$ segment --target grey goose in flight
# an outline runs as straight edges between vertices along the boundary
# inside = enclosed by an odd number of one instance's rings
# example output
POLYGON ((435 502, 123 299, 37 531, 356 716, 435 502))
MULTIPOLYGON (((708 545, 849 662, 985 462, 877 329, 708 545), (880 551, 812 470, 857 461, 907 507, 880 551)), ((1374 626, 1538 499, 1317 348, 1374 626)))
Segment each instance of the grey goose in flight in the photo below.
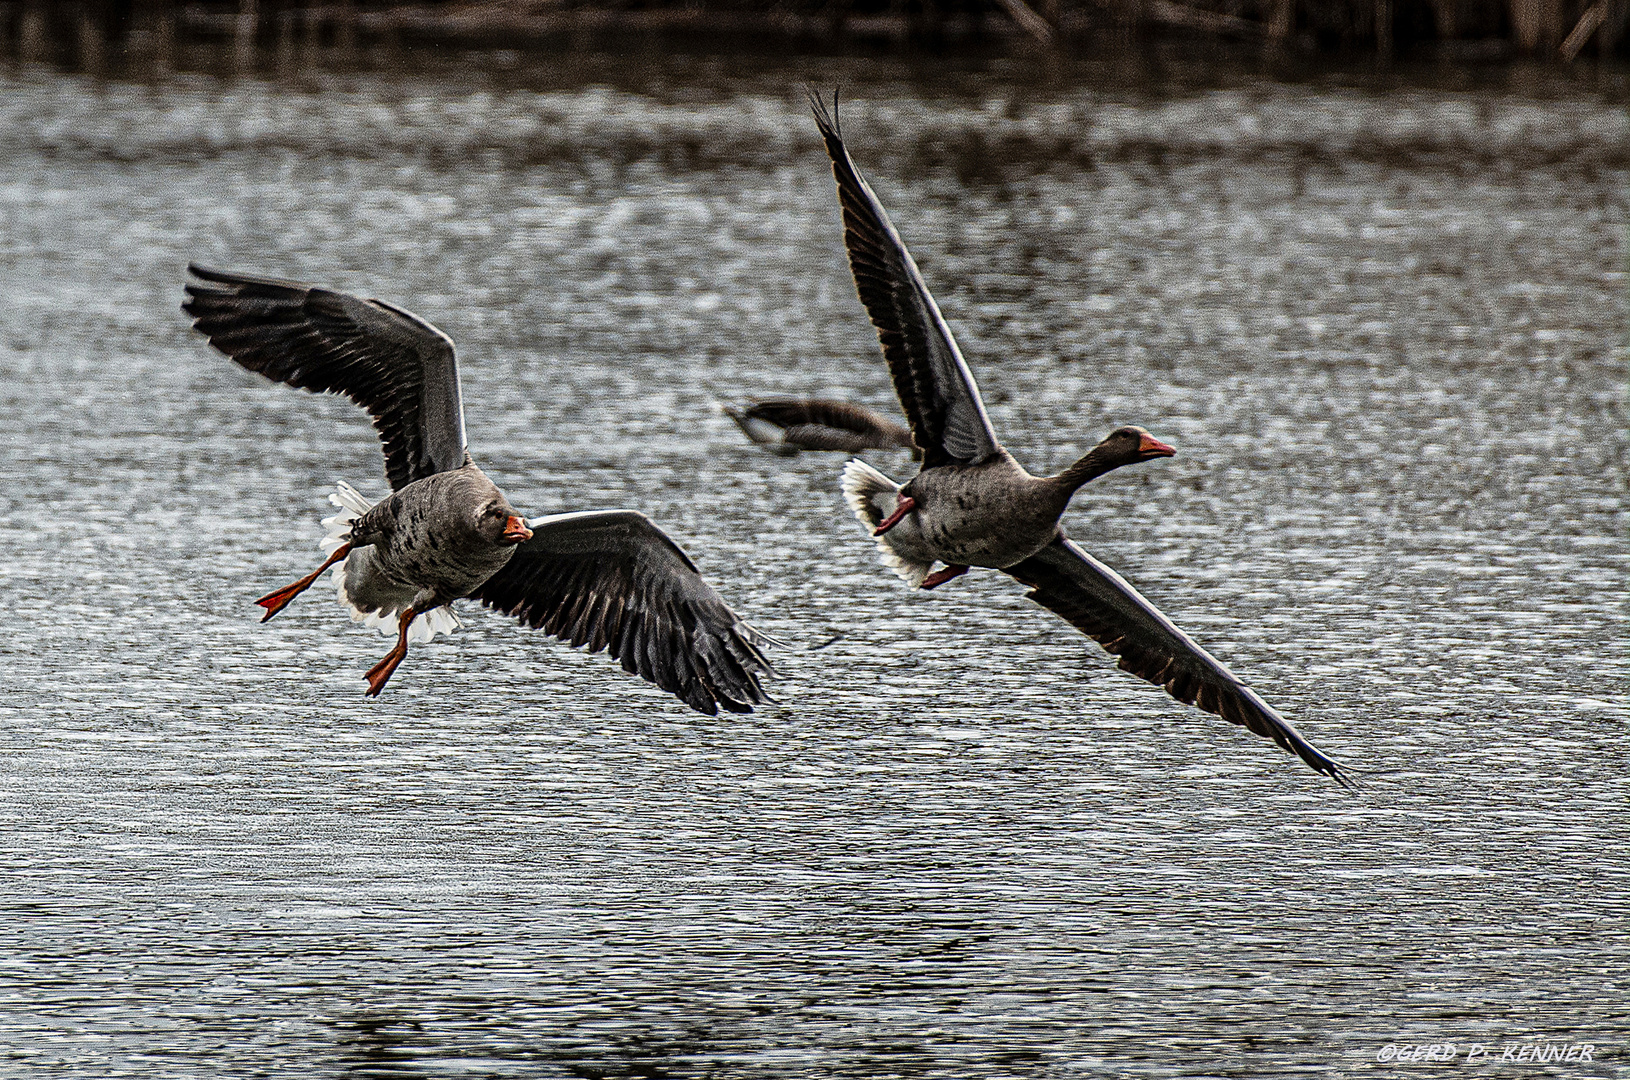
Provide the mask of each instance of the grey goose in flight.
POLYGON ((790 456, 802 450, 854 453, 869 449, 916 449, 910 432, 903 424, 862 406, 837 399, 784 397, 756 400, 744 406, 720 405, 721 410, 732 419, 749 439, 776 454, 790 456))
POLYGON ((426 641, 459 625, 448 605, 466 596, 590 652, 606 651, 624 667, 703 713, 746 712, 768 700, 760 681, 774 671, 761 650, 772 640, 739 618, 703 579, 687 555, 643 514, 632 510, 582 511, 524 520, 468 453, 454 342, 430 323, 394 305, 299 283, 247 276, 194 266, 183 309, 216 348, 247 369, 297 388, 345 395, 368 411, 381 438, 391 495, 374 505, 344 483, 330 499, 340 508, 322 545, 329 557, 315 572, 258 600, 269 620, 332 565, 340 599, 358 619, 397 637, 396 645, 367 675, 369 696, 378 696, 414 641, 426 641))
POLYGON ((835 175, 849 262, 860 299, 873 325, 923 461, 919 473, 902 487, 859 459, 847 463, 843 484, 846 500, 858 518, 874 532, 885 564, 910 583, 929 590, 978 566, 1002 570, 1029 588, 1028 598, 1058 614, 1119 658, 1118 667, 1165 689, 1172 696, 1263 736, 1346 787, 1353 783, 1346 769, 1307 741, 1293 726, 1116 573, 1069 539, 1058 522, 1074 493, 1087 482, 1120 466, 1175 454, 1173 449, 1135 426, 1117 429, 1076 462, 1055 476, 1033 476, 997 440, 969 368, 917 267, 879 200, 851 160, 832 112, 813 92, 809 99, 835 175))

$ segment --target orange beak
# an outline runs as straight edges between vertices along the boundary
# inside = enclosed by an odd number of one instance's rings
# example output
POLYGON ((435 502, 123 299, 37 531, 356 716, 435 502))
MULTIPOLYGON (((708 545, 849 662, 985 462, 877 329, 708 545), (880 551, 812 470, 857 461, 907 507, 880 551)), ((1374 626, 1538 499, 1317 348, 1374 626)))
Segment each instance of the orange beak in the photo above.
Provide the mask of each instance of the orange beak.
POLYGON ((533 535, 532 530, 528 527, 523 519, 517 516, 511 516, 507 519, 502 538, 507 544, 518 544, 531 539, 533 535))
POLYGON ((1139 448, 1140 457, 1144 459, 1167 456, 1175 456, 1176 452, 1175 448, 1156 439, 1145 432, 1141 437, 1139 448))

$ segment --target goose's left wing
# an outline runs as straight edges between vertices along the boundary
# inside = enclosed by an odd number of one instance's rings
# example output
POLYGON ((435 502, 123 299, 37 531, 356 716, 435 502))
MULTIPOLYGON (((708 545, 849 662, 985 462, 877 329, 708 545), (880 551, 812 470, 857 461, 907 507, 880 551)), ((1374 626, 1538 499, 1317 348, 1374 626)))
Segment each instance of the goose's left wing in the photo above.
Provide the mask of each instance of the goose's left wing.
POLYGON ((607 651, 624 669, 679 697, 697 711, 713 716, 720 709, 743 714, 769 699, 760 682, 775 671, 760 650, 773 641, 738 617, 700 576, 693 563, 669 537, 638 511, 614 510, 559 514, 530 521, 533 538, 517 546, 511 562, 471 594, 471 598, 590 652, 607 651))
POLYGON ((382 441, 387 475, 393 491, 432 474, 459 468, 466 461, 466 439, 455 350, 451 339, 428 321, 394 305, 300 283, 226 272, 192 264, 188 270, 201 281, 185 285, 190 299, 182 306, 212 345, 249 370, 300 389, 344 394, 367 410, 382 441))
POLYGON ((1311 768, 1351 788, 1353 782, 1343 767, 1312 745, 1287 721, 1117 574, 1061 534, 1050 546, 1004 571, 1032 589, 1026 596, 1057 614, 1119 657, 1118 667, 1166 689, 1173 697, 1242 726, 1300 757, 1311 768))

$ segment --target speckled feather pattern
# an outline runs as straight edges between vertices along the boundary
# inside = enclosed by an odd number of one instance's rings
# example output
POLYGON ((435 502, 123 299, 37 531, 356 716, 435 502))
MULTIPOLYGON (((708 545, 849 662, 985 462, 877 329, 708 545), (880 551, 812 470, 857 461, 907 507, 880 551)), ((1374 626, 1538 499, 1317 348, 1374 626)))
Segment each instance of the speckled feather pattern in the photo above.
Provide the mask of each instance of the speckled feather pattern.
MULTIPOLYGON (((411 602, 418 590, 415 586, 397 584, 380 569, 373 547, 356 548, 332 569, 339 604, 348 610, 353 621, 378 630, 384 637, 395 637, 398 633, 398 616, 411 602)), ((340 511, 321 522, 327 531, 319 545, 326 556, 350 541, 353 523, 375 505, 343 480, 328 498, 340 511)), ((449 605, 441 605, 421 614, 409 628, 407 639, 410 644, 428 642, 439 634, 450 634, 463 624, 449 605)))
MULTIPOLYGON (((353 523, 353 542, 371 545, 378 573, 390 580, 417 587, 423 604, 436 607, 469 594, 505 565, 514 555, 514 547, 485 538, 476 528, 481 509, 497 500, 506 516, 516 515, 506 498, 476 465, 468 461, 463 467, 421 479, 382 500, 353 523)), ((356 596, 358 603, 369 604, 372 597, 356 596)))

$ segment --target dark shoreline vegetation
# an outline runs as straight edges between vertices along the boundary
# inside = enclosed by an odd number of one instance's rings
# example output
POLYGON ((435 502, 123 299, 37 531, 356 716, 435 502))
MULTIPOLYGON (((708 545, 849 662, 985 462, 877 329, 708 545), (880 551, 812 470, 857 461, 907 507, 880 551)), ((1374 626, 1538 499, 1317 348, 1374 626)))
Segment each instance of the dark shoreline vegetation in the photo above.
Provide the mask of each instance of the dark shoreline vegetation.
POLYGON ((888 57, 1005 56, 1050 63, 1068 59, 1149 63, 1173 49, 1196 60, 1258 56, 1289 68, 1345 63, 1385 67, 1393 62, 1503 67, 1513 61, 1621 66, 1630 56, 1630 0, 667 0, 474 0, 408 3, 368 0, 80 0, 68 3, 0 0, 0 59, 52 64, 83 72, 141 77, 199 68, 224 74, 291 73, 321 67, 368 65, 408 68, 469 49, 510 54, 644 50, 772 55, 888 57))

